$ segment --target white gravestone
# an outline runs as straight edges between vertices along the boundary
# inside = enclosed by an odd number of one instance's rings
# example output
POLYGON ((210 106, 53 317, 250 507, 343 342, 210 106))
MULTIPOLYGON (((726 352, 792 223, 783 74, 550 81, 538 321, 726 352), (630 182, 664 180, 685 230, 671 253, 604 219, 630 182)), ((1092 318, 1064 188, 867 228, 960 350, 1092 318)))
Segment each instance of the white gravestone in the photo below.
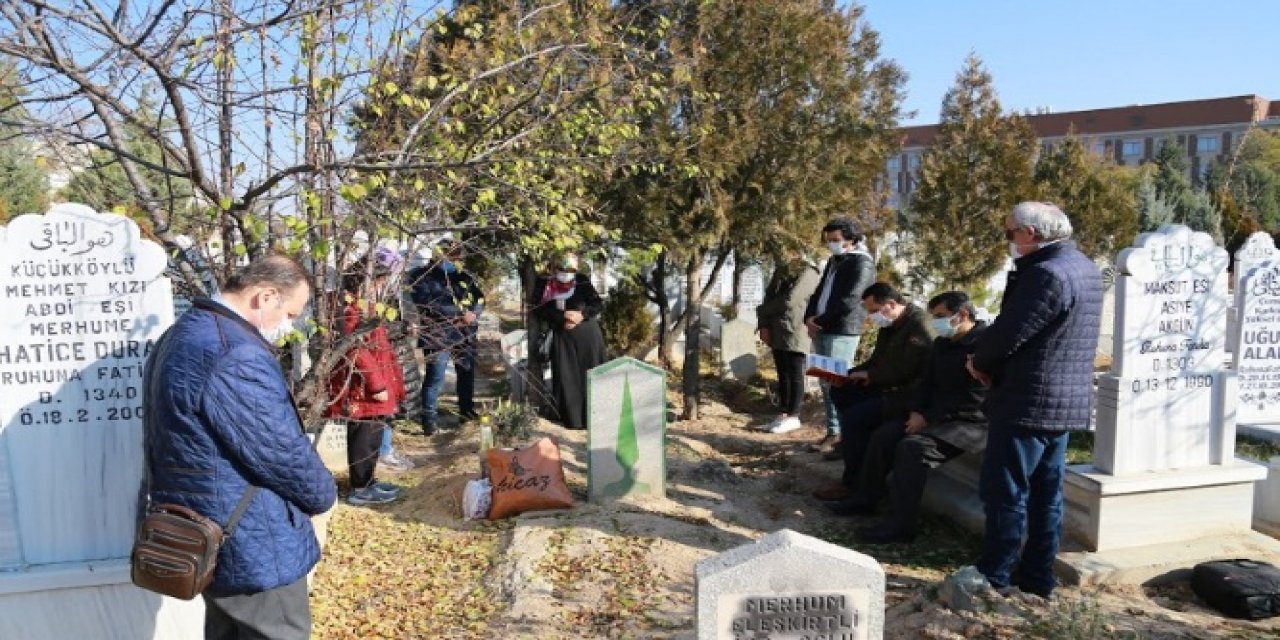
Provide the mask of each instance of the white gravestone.
POLYGON ((758 371, 757 339, 755 334, 756 324, 738 318, 724 324, 720 331, 720 355, 723 371, 729 377, 735 380, 746 382, 752 379, 758 371))
POLYGON ((1157 232, 1141 234, 1117 259, 1113 370, 1098 379, 1098 410, 1093 464, 1072 466, 1063 489, 1068 506, 1065 528, 1091 551, 1100 552, 1115 549, 1182 542, 1200 537, 1249 532, 1253 482, 1266 474, 1264 468, 1234 458, 1236 387, 1235 373, 1223 369, 1227 301, 1226 252, 1207 235, 1180 225, 1163 225, 1157 232))
POLYGON ((1275 246, 1274 239, 1270 234, 1264 231, 1259 231, 1250 235, 1234 256, 1234 291, 1239 292, 1241 288, 1241 283, 1251 269, 1267 261, 1280 260, 1280 250, 1275 246))
POLYGON ((525 386, 526 374, 526 365, 528 357, 528 334, 526 330, 521 329, 503 335, 499 341, 500 352, 509 384, 509 398, 515 402, 524 402, 526 394, 525 386))
POLYGON ((755 543, 738 547, 698 562, 695 568, 698 640, 737 640, 743 638, 768 638, 772 640, 797 640, 815 638, 846 640, 878 640, 883 637, 885 601, 885 574, 879 563, 869 556, 786 529, 765 536, 755 543))
POLYGON ((1236 297, 1240 331, 1237 349, 1234 353, 1234 367, 1238 377, 1240 394, 1237 409, 1237 422, 1252 424, 1280 424, 1280 258, 1254 265, 1240 282, 1236 297))
MULTIPOLYGON (((1264 262, 1272 260, 1280 260, 1280 251, 1275 246, 1273 237, 1267 232, 1259 231, 1250 235, 1234 255, 1233 284, 1233 292, 1237 294, 1241 289, 1242 281, 1250 269, 1264 262)), ((1233 305, 1228 314, 1228 329, 1226 351, 1234 352, 1239 334, 1238 317, 1238 310, 1234 303, 1239 299, 1233 296, 1232 301, 1233 305)))
POLYGON ((44 215, 24 215, 10 221, 0 245, 0 284, 6 308, 0 327, 0 479, 0 565, 0 637, 83 637, 152 637, 199 637, 201 607, 148 594, 129 585, 128 560, 135 531, 144 463, 142 441, 142 371, 155 340, 173 323, 173 303, 165 252, 159 245, 141 238, 137 224, 123 216, 98 213, 81 204, 59 204, 44 215))
POLYGON ((1099 380, 1098 435, 1095 447, 1095 467, 1115 475, 1144 471, 1218 464, 1232 456, 1234 427, 1223 424, 1230 376, 1224 369, 1227 254, 1207 235, 1180 225, 1164 225, 1158 232, 1139 235, 1134 247, 1123 250, 1117 258, 1116 307, 1112 372, 1099 380))
POLYGON ((665 371, 630 358, 618 358, 588 371, 588 489, 591 500, 637 495, 665 496, 666 375, 665 371))

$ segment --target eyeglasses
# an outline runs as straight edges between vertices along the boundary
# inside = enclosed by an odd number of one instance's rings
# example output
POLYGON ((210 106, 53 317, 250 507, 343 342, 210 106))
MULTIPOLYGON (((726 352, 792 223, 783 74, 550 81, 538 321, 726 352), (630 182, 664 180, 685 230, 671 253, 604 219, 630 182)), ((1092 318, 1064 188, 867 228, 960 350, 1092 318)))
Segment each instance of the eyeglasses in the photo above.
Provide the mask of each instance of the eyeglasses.
POLYGON ((1013 241, 1015 234, 1022 229, 1021 227, 1011 229, 1005 227, 1004 232, 1005 239, 1009 241, 1013 241))

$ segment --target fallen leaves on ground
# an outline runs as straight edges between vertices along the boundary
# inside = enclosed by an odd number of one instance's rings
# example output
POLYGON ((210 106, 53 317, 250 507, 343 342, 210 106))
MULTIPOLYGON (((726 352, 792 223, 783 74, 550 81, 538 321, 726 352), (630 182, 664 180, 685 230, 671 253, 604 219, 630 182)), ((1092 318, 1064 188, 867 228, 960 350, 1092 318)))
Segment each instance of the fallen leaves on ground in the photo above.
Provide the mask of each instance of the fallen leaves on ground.
POLYGON ((392 513, 340 505, 331 520, 325 556, 312 585, 313 637, 327 639, 382 638, 485 638, 488 622, 499 606, 485 587, 484 577, 500 555, 500 527, 466 531, 396 519, 392 513))

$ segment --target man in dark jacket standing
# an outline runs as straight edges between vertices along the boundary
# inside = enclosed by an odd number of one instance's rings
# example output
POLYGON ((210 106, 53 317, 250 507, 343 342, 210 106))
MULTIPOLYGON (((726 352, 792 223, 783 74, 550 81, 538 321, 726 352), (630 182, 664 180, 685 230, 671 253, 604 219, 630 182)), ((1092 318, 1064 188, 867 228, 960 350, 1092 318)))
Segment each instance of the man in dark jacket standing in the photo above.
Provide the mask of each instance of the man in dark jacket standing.
POLYGON ((981 408, 986 388, 968 373, 966 367, 974 346, 987 327, 984 322, 975 320, 976 310, 965 292, 949 291, 933 297, 928 304, 935 339, 915 396, 910 403, 907 418, 884 422, 872 435, 858 482, 858 496, 870 514, 887 492, 890 499, 889 518, 857 532, 858 541, 875 544, 912 541, 916 535, 921 501, 929 471, 968 451, 978 451, 985 447, 987 424, 981 408), (891 470, 893 482, 885 486, 891 470))
POLYGON ((440 259, 433 264, 416 269, 408 275, 412 298, 420 319, 419 344, 424 351, 426 367, 422 390, 423 413, 421 418, 424 435, 434 435, 438 424, 438 403, 450 358, 454 363, 460 419, 465 420, 476 418, 473 399, 477 350, 476 336, 478 319, 484 308, 484 296, 472 275, 463 269, 463 249, 461 243, 447 239, 437 243, 440 259))
MULTIPOLYGON (((875 264, 853 222, 845 217, 830 220, 823 228, 822 235, 832 256, 826 264, 817 289, 808 300, 805 313, 805 322, 816 354, 842 359, 852 365, 856 355, 866 314, 860 302, 863 291, 875 281, 875 264)), ((840 414, 833 403, 829 383, 821 383, 826 413, 826 432, 818 444, 824 452, 831 450, 841 438, 840 414)))
POLYGON ((145 441, 150 501, 183 505, 225 526, 240 502, 248 503, 232 535, 221 545, 213 581, 202 595, 206 606, 205 638, 239 638, 308 639, 311 625, 306 577, 321 555, 309 516, 326 512, 337 499, 334 481, 305 435, 274 350, 274 343, 291 331, 310 297, 309 276, 299 263, 285 256, 269 256, 248 266, 227 283, 220 297, 198 300, 158 341, 144 371, 145 441))
POLYGON ((990 426, 979 489, 986 513, 983 553, 976 567, 997 589, 1011 586, 1047 598, 1055 587, 1053 566, 1061 535, 1063 481, 1068 432, 1087 429, 1091 413, 1093 364, 1100 328, 1103 288, 1100 270, 1069 240, 1073 229, 1067 216, 1054 204, 1026 201, 1015 206, 1005 221, 1004 234, 1015 257, 1015 271, 1010 272, 999 315, 975 346, 970 372, 990 387, 984 407, 990 426))
POLYGON ((872 354, 868 359, 850 370, 845 383, 833 391, 833 398, 840 412, 842 431, 842 452, 845 465, 841 485, 814 493, 817 497, 830 500, 849 499, 831 508, 835 512, 844 515, 853 515, 861 510, 849 495, 856 488, 872 432, 886 420, 905 420, 909 400, 916 393, 917 385, 927 363, 932 339, 927 314, 887 283, 875 283, 863 292, 861 303, 873 325, 880 327, 872 354))

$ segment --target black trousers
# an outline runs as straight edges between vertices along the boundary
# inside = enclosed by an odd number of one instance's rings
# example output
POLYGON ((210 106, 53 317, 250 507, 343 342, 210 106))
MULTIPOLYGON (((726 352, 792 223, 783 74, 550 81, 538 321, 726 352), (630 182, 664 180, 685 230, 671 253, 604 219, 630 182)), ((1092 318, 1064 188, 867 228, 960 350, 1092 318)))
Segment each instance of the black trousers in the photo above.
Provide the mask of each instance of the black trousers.
POLYGON ((806 354, 798 352, 773 349, 772 353, 779 378, 779 392, 780 400, 779 404, 781 412, 793 416, 798 416, 804 396, 804 386, 806 354))
POLYGON ((915 532, 918 526, 920 507, 929 470, 963 454, 964 450, 927 434, 906 434, 904 422, 895 420, 881 425, 872 433, 858 479, 858 496, 871 504, 877 504, 888 492, 890 499, 890 519, 896 530, 903 532, 915 532), (885 486, 891 470, 892 482, 885 486))
POLYGON ((379 455, 383 429, 387 427, 383 422, 375 420, 353 420, 347 421, 347 454, 350 482, 352 490, 363 489, 373 484, 375 470, 379 455))
POLYGON ((206 606, 205 640, 310 640, 311 625, 307 583, 305 576, 292 584, 255 594, 228 596, 218 596, 202 595, 206 606))
POLYGON ((841 427, 841 449, 844 461, 844 469, 841 482, 848 488, 856 489, 863 461, 866 457, 870 437, 876 428, 885 421, 883 394, 879 389, 849 384, 831 388, 831 397, 837 408, 841 427))

